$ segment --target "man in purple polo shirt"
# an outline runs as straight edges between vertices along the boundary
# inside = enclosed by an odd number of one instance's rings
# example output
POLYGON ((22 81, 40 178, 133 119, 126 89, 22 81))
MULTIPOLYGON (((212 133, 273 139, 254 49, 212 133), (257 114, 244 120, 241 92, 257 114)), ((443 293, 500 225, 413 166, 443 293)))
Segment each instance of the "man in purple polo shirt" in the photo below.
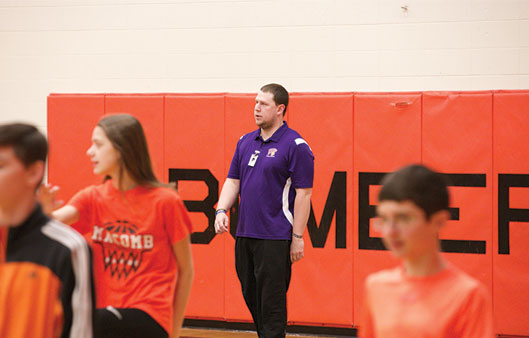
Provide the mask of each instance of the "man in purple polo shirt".
POLYGON ((216 213, 215 227, 217 234, 228 231, 228 219, 226 212, 233 204, 240 193, 239 217, 236 237, 235 256, 237 273, 240 281, 244 298, 253 318, 259 337, 285 337, 287 320, 286 294, 289 286, 291 274, 291 264, 303 258, 304 254, 303 234, 308 220, 314 173, 314 157, 310 148, 303 138, 283 121, 288 106, 289 94, 280 84, 269 84, 262 87, 257 96, 254 111, 254 116, 258 129, 241 137, 232 160, 229 172, 220 196, 216 213))

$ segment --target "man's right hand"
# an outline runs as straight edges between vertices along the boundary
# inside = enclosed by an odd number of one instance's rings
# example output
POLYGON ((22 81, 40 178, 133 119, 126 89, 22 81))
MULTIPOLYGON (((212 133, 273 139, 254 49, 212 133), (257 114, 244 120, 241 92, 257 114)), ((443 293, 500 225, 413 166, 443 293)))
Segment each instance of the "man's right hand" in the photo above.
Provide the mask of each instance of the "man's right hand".
POLYGON ((228 225, 229 221, 228 217, 225 212, 222 212, 217 214, 215 220, 215 225, 214 223, 216 233, 219 234, 223 233, 228 231, 228 225))

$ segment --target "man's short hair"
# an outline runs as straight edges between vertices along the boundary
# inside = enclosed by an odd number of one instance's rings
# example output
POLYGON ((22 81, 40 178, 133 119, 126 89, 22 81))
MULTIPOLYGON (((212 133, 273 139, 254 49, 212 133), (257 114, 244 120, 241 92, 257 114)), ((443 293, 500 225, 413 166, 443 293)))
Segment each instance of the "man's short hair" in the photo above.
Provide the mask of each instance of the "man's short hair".
POLYGON ((274 101, 276 105, 284 104, 285 108, 283 114, 284 115, 285 115, 289 101, 289 94, 288 92, 282 85, 274 83, 272 83, 264 86, 259 89, 263 92, 269 93, 273 94, 274 101))
POLYGON ((427 219, 433 214, 442 210, 448 210, 449 206, 449 196, 446 177, 422 165, 414 164, 402 168, 385 176, 381 183, 383 186, 378 197, 379 202, 384 201, 395 201, 399 202, 406 201, 411 201, 424 211, 427 219))
POLYGON ((48 145, 46 139, 43 134, 39 132, 37 128, 31 125, 22 123, 13 123, 9 124, 0 124, 0 147, 12 147, 16 156, 26 167, 38 161, 41 161, 45 162, 48 150, 48 145))

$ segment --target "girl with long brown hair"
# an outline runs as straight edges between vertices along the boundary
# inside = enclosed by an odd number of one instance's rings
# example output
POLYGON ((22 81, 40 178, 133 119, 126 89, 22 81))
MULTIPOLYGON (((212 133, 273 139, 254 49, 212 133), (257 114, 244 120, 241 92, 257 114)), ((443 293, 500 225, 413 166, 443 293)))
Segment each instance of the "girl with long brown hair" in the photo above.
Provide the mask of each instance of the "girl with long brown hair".
MULTIPOLYGON (((181 328, 193 277, 193 267, 190 245, 191 223, 182 201, 175 190, 159 182, 154 175, 145 137, 141 124, 132 116, 125 113, 103 117, 92 132, 92 144, 87 153, 93 165, 93 172, 104 177, 103 184, 88 187, 80 191, 64 206, 52 212, 53 217, 67 224, 76 223, 77 229, 89 229, 84 235, 90 243, 93 251, 93 267, 96 289, 96 304, 95 319, 96 337, 177 337, 181 328)), ((53 209, 55 188, 48 187, 42 194, 41 201, 49 209, 53 209)))

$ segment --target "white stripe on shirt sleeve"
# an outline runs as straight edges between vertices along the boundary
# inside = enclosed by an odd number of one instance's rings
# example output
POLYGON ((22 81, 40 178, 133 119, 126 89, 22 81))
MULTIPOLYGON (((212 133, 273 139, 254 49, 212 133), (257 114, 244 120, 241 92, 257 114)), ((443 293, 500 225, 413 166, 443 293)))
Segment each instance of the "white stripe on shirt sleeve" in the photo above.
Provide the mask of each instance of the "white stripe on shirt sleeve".
POLYGON ((74 230, 67 226, 59 222, 51 220, 42 228, 42 232, 49 237, 57 241, 67 247, 71 251, 72 266, 75 278, 75 284, 71 299, 72 307, 72 324, 69 337, 93 337, 92 316, 92 296, 91 287, 92 289, 90 274, 91 264, 88 246, 83 237, 74 230))
POLYGON ((293 216, 289 209, 289 195, 291 184, 291 178, 289 177, 286 182, 283 192, 282 199, 282 206, 283 212, 285 216, 292 226, 293 224, 293 216))
POLYGON ((311 151, 312 151, 312 150, 308 144, 305 140, 301 138, 296 138, 295 141, 296 145, 305 144, 307 144, 307 145, 311 151))

